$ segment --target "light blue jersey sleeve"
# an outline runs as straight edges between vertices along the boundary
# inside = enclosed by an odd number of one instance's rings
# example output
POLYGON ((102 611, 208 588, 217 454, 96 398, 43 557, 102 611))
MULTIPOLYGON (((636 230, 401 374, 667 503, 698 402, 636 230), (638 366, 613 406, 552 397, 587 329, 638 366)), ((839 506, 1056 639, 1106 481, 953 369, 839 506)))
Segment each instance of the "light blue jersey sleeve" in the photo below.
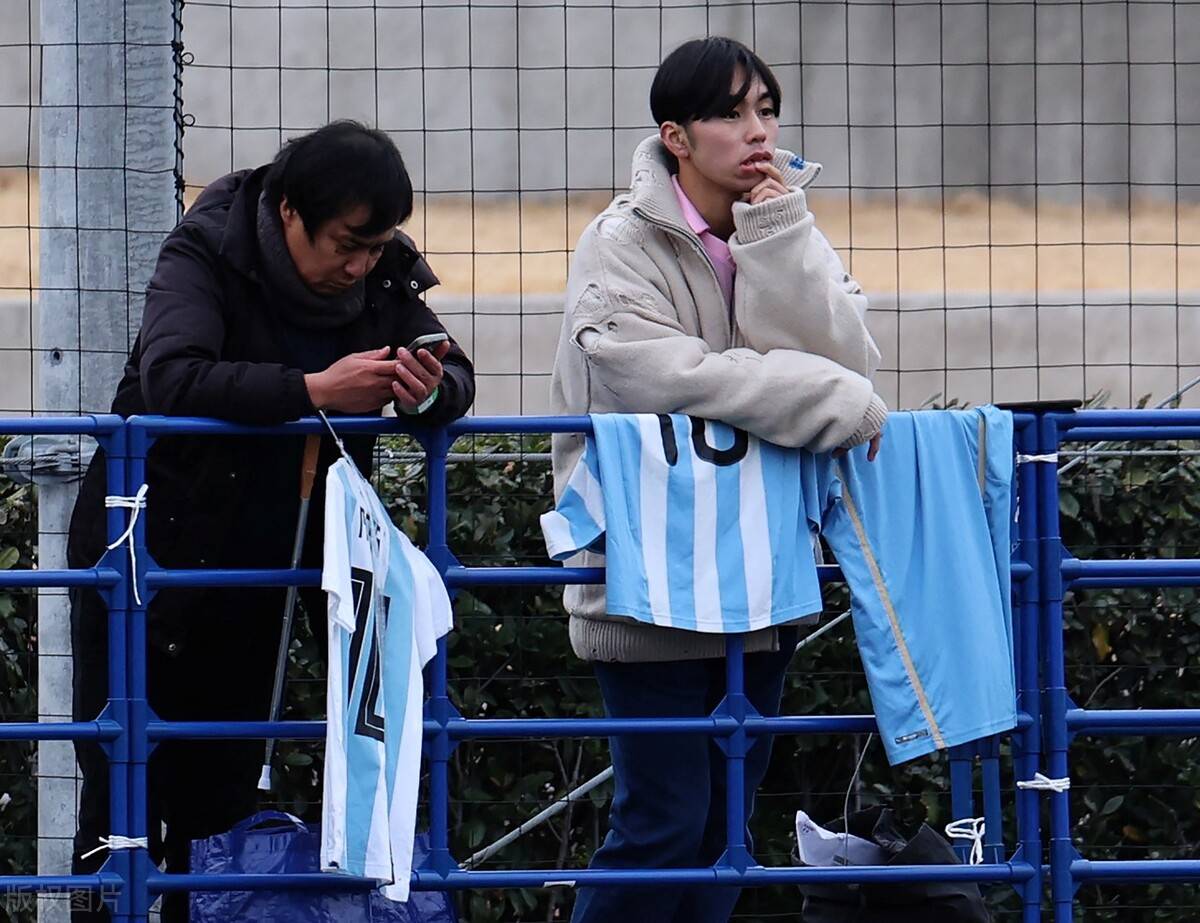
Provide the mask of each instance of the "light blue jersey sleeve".
POLYGON ((603 552, 606 524, 597 451, 594 438, 588 435, 583 452, 554 510, 541 515, 540 520, 549 556, 554 560, 562 561, 583 550, 603 552))

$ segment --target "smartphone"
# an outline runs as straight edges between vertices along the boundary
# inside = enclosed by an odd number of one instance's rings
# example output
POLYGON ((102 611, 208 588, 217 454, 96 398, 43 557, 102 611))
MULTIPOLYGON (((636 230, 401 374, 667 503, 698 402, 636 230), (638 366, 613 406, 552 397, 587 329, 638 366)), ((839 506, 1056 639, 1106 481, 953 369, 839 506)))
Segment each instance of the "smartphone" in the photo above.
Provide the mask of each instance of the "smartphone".
POLYGON ((428 348, 436 345, 449 339, 448 334, 444 332, 434 332, 417 336, 406 348, 410 354, 415 356, 417 351, 422 348, 428 348))

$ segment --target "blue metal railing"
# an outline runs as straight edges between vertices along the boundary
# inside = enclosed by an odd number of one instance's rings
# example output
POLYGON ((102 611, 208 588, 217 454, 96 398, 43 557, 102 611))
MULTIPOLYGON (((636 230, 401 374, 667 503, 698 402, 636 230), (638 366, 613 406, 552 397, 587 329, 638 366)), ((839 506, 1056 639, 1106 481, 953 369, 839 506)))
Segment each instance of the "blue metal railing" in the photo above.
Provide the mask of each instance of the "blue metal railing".
MULTIPOLYGON (((464 719, 448 698, 445 641, 433 662, 424 729, 424 751, 430 765, 430 857, 413 875, 414 889, 538 887, 565 874, 534 870, 466 871, 459 867, 448 845, 449 759, 456 741, 482 738, 605 736, 624 733, 704 733, 724 739, 729 767, 726 854, 710 869, 572 870, 566 873, 576 885, 696 883, 754 886, 766 884, 953 880, 1010 884, 1021 893, 1023 923, 1042 920, 1043 883, 1048 879, 1055 923, 1071 921, 1073 890, 1084 880, 1200 879, 1200 861, 1090 862, 1081 858, 1071 843, 1068 793, 1050 793, 1049 863, 1044 866, 1039 791, 1014 791, 1016 829, 1010 852, 1002 825, 1001 759, 998 737, 955 748, 949 753, 954 816, 974 816, 973 767, 980 763, 987 834, 982 865, 823 869, 757 866, 744 843, 743 757, 761 734, 865 733, 875 729, 871 716, 760 717, 746 714, 741 637, 728 639, 727 698, 711 716, 689 719, 464 719)), ((1193 733, 1200 728, 1200 710, 1095 711, 1077 708, 1067 697, 1062 635, 1064 594, 1069 587, 1200 585, 1200 561, 1079 561, 1064 550, 1059 533, 1056 465, 1034 461, 1018 466, 1019 517, 1013 558, 1014 630, 1019 723, 1010 737, 1014 778, 1030 780, 1039 769, 1055 779, 1069 776, 1069 739, 1078 733, 1193 733)), ((131 574, 128 550, 121 547, 87 570, 0 571, 0 585, 15 587, 94 586, 109 604, 109 706, 94 722, 0 724, 0 739, 94 739, 105 743, 109 751, 112 833, 135 837, 147 835, 146 762, 154 742, 183 738, 323 738, 324 721, 175 723, 156 719, 146 704, 146 605, 154 591, 170 586, 318 585, 316 570, 167 570, 158 568, 145 547, 145 522, 139 518, 133 538, 139 572, 131 574)), ((429 554, 449 587, 600 582, 603 572, 589 568, 463 567, 447 541, 446 457, 456 437, 471 434, 578 432, 591 428, 587 417, 466 418, 445 429, 416 433, 427 454, 429 554)), ((367 887, 367 881, 327 875, 177 875, 158 872, 143 849, 113 851, 100 872, 92 875, 0 876, 0 891, 100 890, 112 901, 114 921, 143 921, 156 894, 181 890, 367 887)), ((3 421, 7 433, 85 433, 95 436, 105 450, 109 494, 132 496, 144 480, 146 452, 156 437, 167 434, 292 435, 325 431, 317 419, 261 429, 190 418, 90 416, 3 421)), ((1014 414, 1018 452, 1051 457, 1063 441, 1200 438, 1200 413, 1189 411, 1088 411, 1014 414)), ((342 433, 400 432, 397 422, 367 418, 337 420, 342 433)), ((110 542, 126 531, 126 512, 112 508, 106 521, 110 542)), ((837 567, 822 567, 822 581, 841 579, 837 567)))
MULTIPOLYGON (((1083 561, 1070 557, 1058 534, 1058 484, 1053 465, 1038 465, 1040 508, 1053 519, 1042 535, 1042 557, 1044 639, 1043 662, 1044 703, 1049 772, 1053 776, 1068 776, 1070 741, 1075 735, 1165 734, 1187 736, 1200 731, 1200 709, 1087 710, 1073 704, 1066 689, 1062 599, 1066 590, 1103 587, 1200 586, 1200 559, 1083 561)), ((1131 882, 1200 881, 1200 860, 1093 861, 1082 858, 1072 845, 1069 792, 1050 793, 1050 868, 1054 923, 1071 923, 1072 900, 1079 883, 1086 881, 1131 882)), ((1200 440, 1200 412, 1193 410, 1133 410, 1129 411, 1086 411, 1044 414, 1038 425, 1038 453, 1057 453, 1062 443, 1129 441, 1200 440)))

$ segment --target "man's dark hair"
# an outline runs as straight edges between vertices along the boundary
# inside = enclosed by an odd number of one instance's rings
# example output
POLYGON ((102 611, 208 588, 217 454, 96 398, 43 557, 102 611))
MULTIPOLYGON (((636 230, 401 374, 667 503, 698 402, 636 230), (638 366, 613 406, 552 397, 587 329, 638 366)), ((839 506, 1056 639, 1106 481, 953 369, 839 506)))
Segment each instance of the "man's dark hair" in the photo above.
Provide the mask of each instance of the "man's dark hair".
POLYGON ((765 63, 752 51, 740 42, 726 37, 713 36, 685 42, 665 58, 655 74, 650 93, 651 111, 657 126, 669 121, 684 125, 694 120, 703 120, 732 111, 745 97, 755 76, 760 77, 778 114, 782 96, 778 82, 765 63), (736 93, 730 93, 734 78, 740 71, 744 80, 736 93))
POLYGON ((277 211, 283 198, 299 215, 310 238, 326 222, 362 205, 368 206, 369 216, 365 223, 352 229, 357 235, 374 236, 405 221, 413 210, 413 188, 400 153, 388 134, 351 120, 338 120, 308 134, 289 140, 276 156, 265 177, 264 190, 268 204, 277 211))

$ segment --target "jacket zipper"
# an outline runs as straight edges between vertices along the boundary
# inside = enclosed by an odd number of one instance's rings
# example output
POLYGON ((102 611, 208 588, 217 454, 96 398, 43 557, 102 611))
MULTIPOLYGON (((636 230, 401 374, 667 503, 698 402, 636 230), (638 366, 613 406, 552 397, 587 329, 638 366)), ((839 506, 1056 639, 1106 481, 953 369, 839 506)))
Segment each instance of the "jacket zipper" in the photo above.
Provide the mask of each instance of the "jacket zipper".
MULTIPOLYGON (((724 295, 712 260, 708 253, 695 235, 687 232, 675 224, 655 217, 638 206, 633 206, 633 212, 645 220, 685 240, 702 259, 710 271, 711 278, 723 301, 724 295)), ((727 312, 729 323, 730 342, 733 342, 734 320, 734 314, 733 303, 728 303, 727 312)))

